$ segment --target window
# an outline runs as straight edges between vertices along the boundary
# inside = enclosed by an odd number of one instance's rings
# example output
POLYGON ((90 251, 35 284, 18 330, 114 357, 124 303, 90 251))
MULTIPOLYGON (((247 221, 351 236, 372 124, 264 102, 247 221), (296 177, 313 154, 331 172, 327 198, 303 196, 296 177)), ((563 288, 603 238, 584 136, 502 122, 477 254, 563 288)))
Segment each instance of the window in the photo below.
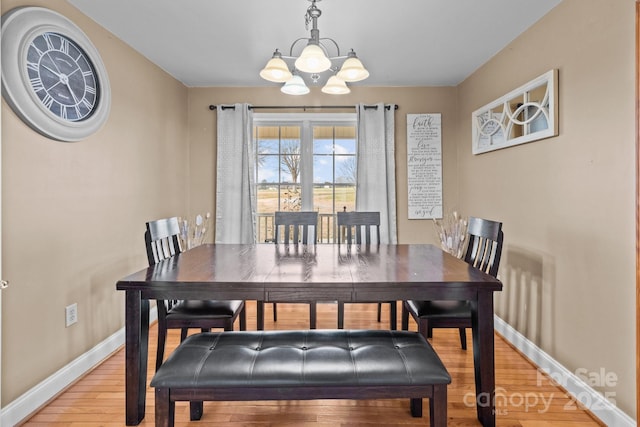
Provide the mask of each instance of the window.
POLYGON ((256 224, 258 242, 271 242, 273 238, 273 217, 275 211, 317 211, 319 215, 318 238, 320 242, 332 242, 335 231, 335 213, 342 210, 355 211, 356 172, 356 114, 254 114, 254 136, 257 148, 256 165, 257 213, 256 224))

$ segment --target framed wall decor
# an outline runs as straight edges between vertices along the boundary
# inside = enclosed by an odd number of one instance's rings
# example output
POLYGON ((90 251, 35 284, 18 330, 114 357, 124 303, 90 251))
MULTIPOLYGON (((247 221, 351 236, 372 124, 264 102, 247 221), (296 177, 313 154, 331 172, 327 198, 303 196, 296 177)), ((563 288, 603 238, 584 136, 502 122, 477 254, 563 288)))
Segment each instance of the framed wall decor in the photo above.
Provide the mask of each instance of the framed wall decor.
POLYGON ((442 218, 443 208, 442 183, 442 146, 441 113, 432 113, 430 114, 407 114, 407 154, 408 208, 408 219, 431 219, 442 218))
POLYGON ((479 154, 495 150, 551 137, 558 135, 558 71, 553 69, 477 110, 472 113, 472 154, 479 154))

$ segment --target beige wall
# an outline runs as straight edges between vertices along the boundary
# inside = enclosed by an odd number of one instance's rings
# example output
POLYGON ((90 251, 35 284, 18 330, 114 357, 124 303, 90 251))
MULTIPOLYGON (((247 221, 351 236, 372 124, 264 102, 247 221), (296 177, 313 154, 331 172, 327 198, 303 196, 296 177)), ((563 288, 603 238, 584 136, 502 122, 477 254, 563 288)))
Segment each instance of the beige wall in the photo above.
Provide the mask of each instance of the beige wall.
MULTIPOLYGON (((246 102, 255 105, 349 105, 354 106, 360 102, 371 104, 381 102, 399 104, 395 114, 396 132, 396 155, 398 239, 406 243, 423 242, 436 243, 432 221, 407 219, 406 114, 438 112, 442 114, 443 154, 443 180, 445 208, 455 209, 457 201, 457 182, 456 147, 453 138, 455 131, 457 89, 450 87, 391 87, 381 88, 354 86, 350 94, 343 96, 333 96, 322 94, 318 88, 313 88, 310 94, 297 97, 282 95, 278 85, 273 87, 259 88, 189 88, 189 123, 191 150, 191 204, 198 212, 213 211, 215 194, 215 169, 211 167, 215 162, 216 113, 209 110, 209 105, 228 104, 239 102, 246 102)), ((283 110, 260 110, 260 112, 280 112, 283 110)), ((335 112, 335 110, 313 110, 317 112, 335 112)), ((344 111, 352 112, 356 110, 349 109, 344 111)))
POLYGON ((97 133, 81 142, 66 143, 50 140, 34 132, 17 117, 3 100, 2 129, 2 219, 3 275, 12 285, 3 292, 2 305, 2 402, 4 406, 120 329, 124 318, 124 294, 115 291, 115 281, 146 266, 143 238, 145 221, 165 216, 186 214, 188 200, 187 93, 186 88, 62 0, 33 1, 2 0, 2 13, 21 5, 45 6, 65 15, 82 28, 100 52, 108 72, 113 96, 110 116, 105 126, 97 133), (65 306, 78 302, 79 323, 65 329, 65 306))
POLYGON ((635 1, 565 0, 528 31, 522 35, 459 86, 458 153, 461 209, 465 213, 504 221, 505 244, 500 272, 505 288, 497 300, 497 313, 573 373, 578 369, 599 373, 601 368, 618 376, 615 387, 594 387, 599 391, 615 393, 616 405, 629 415, 635 414, 636 398, 635 383, 635 113, 634 105, 635 1), (475 156, 471 154, 471 112, 554 67, 559 70, 559 137, 544 140, 475 156))

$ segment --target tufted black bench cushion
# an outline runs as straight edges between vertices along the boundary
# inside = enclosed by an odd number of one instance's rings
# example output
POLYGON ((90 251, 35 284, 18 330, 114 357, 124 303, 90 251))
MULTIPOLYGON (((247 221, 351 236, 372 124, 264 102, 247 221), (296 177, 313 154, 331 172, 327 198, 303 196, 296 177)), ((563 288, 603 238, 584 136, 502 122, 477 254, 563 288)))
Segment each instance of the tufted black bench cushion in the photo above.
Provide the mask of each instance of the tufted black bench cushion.
POLYGON ((202 413, 202 401, 215 400, 280 400, 410 398, 412 416, 422 416, 422 398, 430 398, 431 426, 446 425, 447 386, 451 381, 449 374, 430 344, 418 333, 405 331, 373 330, 300 330, 296 331, 245 331, 195 334, 183 341, 156 373, 151 383, 155 388, 156 426, 173 426, 175 401, 187 400, 192 401, 191 419, 199 419, 202 413))

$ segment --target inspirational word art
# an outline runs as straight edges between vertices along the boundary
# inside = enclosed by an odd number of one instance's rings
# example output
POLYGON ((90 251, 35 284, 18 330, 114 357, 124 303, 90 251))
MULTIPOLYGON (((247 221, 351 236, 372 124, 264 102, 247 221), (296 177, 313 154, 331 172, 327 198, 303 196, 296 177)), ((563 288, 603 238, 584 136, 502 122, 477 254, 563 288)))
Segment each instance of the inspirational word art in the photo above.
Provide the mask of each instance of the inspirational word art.
POLYGON ((443 210, 442 183, 441 113, 433 114, 407 114, 407 162, 408 184, 408 219, 432 219, 442 218, 443 210))

